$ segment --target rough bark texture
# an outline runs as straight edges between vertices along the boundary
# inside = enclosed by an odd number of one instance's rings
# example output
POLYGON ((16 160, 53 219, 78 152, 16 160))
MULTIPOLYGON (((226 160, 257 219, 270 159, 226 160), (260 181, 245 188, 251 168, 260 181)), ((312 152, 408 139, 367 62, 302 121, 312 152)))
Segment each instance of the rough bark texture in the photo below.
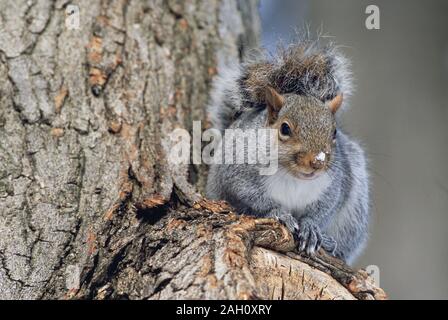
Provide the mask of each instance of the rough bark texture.
POLYGON ((284 226, 271 219, 257 219, 245 216, 236 216, 225 203, 200 200, 193 204, 184 201, 185 197, 176 188, 171 199, 166 203, 157 198, 147 201, 146 210, 141 219, 149 222, 140 224, 133 234, 116 242, 107 261, 100 263, 94 276, 86 282, 81 290, 73 293, 76 298, 115 299, 121 298, 140 299, 319 299, 382 299, 386 297, 383 291, 375 286, 365 271, 354 272, 338 261, 322 253, 319 257, 310 258, 294 253, 294 242, 291 235, 284 226), (162 218, 153 224, 155 215, 162 218))
POLYGON ((255 1, 224 0, 151 1, 123 0, 74 1, 80 8, 80 30, 69 30, 64 26, 66 1, 0 1, 0 299, 121 298, 289 298, 382 298, 383 291, 372 286, 364 273, 355 273, 327 257, 311 259, 292 254, 293 243, 290 234, 276 222, 235 216, 225 204, 202 201, 191 184, 201 190, 205 175, 203 166, 167 165, 167 154, 170 148, 169 132, 179 127, 191 130, 192 120, 205 120, 204 108, 218 59, 240 59, 246 50, 257 43, 258 25, 255 1), (80 288, 67 289, 67 280, 80 271, 80 288))

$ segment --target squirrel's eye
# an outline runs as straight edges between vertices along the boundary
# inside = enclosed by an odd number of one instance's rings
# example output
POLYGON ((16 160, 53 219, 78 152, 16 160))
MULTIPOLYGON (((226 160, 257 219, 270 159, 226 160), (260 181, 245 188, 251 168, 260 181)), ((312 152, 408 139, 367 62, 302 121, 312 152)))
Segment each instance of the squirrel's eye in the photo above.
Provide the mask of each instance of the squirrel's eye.
POLYGON ((280 133, 284 136, 289 136, 291 135, 291 131, 290 126, 286 123, 282 123, 280 130, 280 133))
POLYGON ((336 140, 337 130, 338 129, 335 129, 333 135, 333 141, 336 140))

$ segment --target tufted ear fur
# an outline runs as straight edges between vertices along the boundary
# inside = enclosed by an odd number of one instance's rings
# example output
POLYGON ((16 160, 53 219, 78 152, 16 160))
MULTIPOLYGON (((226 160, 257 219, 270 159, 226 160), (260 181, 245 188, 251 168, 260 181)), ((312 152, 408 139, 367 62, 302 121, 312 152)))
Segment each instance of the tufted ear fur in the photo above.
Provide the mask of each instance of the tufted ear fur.
POLYGON ((331 100, 327 102, 328 107, 329 107, 333 114, 335 114, 342 104, 343 100, 343 95, 344 94, 340 93, 338 95, 331 100))
POLYGON ((268 120, 269 124, 271 124, 276 121, 279 112, 283 106, 285 101, 284 102, 284 97, 278 93, 275 89, 269 86, 267 86, 265 90, 265 95, 266 103, 268 110, 268 120))

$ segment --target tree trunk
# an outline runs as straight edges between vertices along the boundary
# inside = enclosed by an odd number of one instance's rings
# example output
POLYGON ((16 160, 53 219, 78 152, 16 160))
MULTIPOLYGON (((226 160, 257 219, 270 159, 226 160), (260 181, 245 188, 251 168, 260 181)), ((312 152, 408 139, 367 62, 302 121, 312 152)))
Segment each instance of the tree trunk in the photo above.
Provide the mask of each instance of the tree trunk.
POLYGON ((192 298, 283 298, 287 299, 320 298, 383 298, 384 292, 372 285, 364 272, 354 272, 328 256, 309 258, 292 253, 293 240, 285 228, 273 220, 236 216, 225 204, 201 199, 196 190, 202 190, 206 174, 203 166, 167 165, 167 155, 170 149, 169 133, 177 127, 191 130, 192 120, 205 120, 204 108, 218 61, 240 59, 246 50, 257 45, 258 21, 256 1, 230 0, 147 1, 129 0, 78 1, 81 28, 72 30, 65 25, 67 1, 11 1, 0 1, 0 299, 120 298, 143 299, 192 298))

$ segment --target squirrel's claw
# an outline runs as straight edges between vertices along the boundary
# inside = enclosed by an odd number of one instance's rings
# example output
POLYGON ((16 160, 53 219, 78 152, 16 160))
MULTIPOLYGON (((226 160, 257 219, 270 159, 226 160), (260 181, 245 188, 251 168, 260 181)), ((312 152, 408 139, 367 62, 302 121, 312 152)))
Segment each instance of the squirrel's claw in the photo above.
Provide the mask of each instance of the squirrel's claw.
POLYGON ((337 243, 333 238, 326 235, 323 235, 322 240, 322 248, 329 253, 333 255, 334 255, 335 252, 337 248, 337 243))
POLYGON ((295 233, 296 235, 296 239, 298 246, 298 250, 302 252, 306 252, 307 254, 312 255, 316 253, 320 248, 323 240, 322 235, 320 229, 313 221, 304 219, 299 222, 298 228, 295 233))
POLYGON ((298 222, 294 217, 289 215, 284 216, 277 219, 291 231, 297 244, 297 249, 301 252, 305 252, 309 255, 313 255, 317 252, 322 248, 329 253, 334 255, 335 250, 336 252, 337 245, 336 241, 332 238, 322 233, 318 225, 313 221, 309 219, 303 219, 298 222))

